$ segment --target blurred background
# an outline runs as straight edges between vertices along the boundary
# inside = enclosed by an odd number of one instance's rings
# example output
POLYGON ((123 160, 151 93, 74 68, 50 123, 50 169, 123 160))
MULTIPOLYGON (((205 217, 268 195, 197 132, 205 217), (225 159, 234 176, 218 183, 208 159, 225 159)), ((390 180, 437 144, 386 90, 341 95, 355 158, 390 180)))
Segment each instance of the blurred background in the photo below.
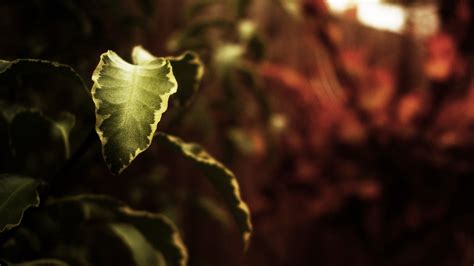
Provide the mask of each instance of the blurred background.
MULTIPOLYGON (((89 1, 67 0, 1 0, 0 5, 0 58, 6 60, 21 58, 38 58, 52 60, 72 65, 91 86, 90 78, 102 52, 111 49, 129 60, 131 48, 138 44, 158 56, 177 55, 184 50, 195 50, 203 59, 207 69, 199 92, 188 106, 174 106, 165 116, 158 128, 201 144, 233 170, 240 182, 243 196, 251 208, 255 230, 249 250, 244 255, 238 233, 220 198, 191 165, 155 146, 142 155, 120 176, 109 175, 102 161, 98 139, 94 147, 68 177, 61 179, 61 193, 106 193, 122 199, 135 208, 164 212, 179 224, 190 252, 190 265, 263 266, 434 265, 472 265, 474 261, 474 97, 473 66, 474 4, 471 0, 391 0, 99 0, 89 1)), ((82 110, 90 126, 94 125, 92 109, 82 110)), ((47 85, 67 91, 64 83, 47 85)))

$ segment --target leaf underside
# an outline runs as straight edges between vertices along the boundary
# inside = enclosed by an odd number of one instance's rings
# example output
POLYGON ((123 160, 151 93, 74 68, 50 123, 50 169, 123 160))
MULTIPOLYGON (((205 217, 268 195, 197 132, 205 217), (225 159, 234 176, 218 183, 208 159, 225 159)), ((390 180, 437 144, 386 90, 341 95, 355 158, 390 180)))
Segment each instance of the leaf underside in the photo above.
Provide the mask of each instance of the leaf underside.
POLYGON ((167 59, 160 58, 135 65, 129 64, 112 51, 102 54, 99 63, 92 77, 94 84, 92 91, 92 96, 96 109, 96 129, 101 141, 104 158, 110 170, 116 174, 121 173, 131 162, 139 154, 150 146, 152 139, 162 115, 167 109, 169 96, 177 91, 177 83, 172 71, 171 63, 167 59))

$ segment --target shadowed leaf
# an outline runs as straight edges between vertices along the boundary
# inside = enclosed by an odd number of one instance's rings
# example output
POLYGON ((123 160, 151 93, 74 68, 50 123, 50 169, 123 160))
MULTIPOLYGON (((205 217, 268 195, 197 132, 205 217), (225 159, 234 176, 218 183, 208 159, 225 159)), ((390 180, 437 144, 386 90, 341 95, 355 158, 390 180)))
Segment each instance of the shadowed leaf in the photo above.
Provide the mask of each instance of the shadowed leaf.
POLYGON ((40 201, 37 189, 41 182, 32 178, 9 174, 2 174, 0 177, 0 232, 7 230, 19 225, 22 219, 24 211, 31 207, 37 207, 40 201))
POLYGON ((162 256, 160 252, 154 249, 151 245, 145 238, 141 232, 137 230, 134 226, 128 224, 118 223, 113 223, 108 225, 109 229, 117 236, 121 239, 128 248, 131 253, 136 265, 139 266, 150 266, 148 265, 164 266, 162 256))
POLYGON ((236 178, 233 173, 222 164, 205 151, 200 145, 193 143, 187 143, 177 137, 160 132, 156 134, 157 139, 161 142, 169 145, 189 159, 196 163, 199 167, 203 169, 211 182, 222 195, 230 209, 242 234, 245 246, 247 247, 250 240, 252 229, 250 211, 247 205, 242 199, 240 195, 240 189, 236 178))
POLYGON ((7 172, 13 172, 43 178, 47 174, 54 170, 63 163, 65 159, 69 158, 71 152, 70 137, 71 131, 75 124, 75 118, 71 113, 63 112, 54 118, 49 117, 38 110, 14 105, 10 106, 5 104, 0 101, 0 118, 2 118, 1 135, 6 137, 6 143, 0 163, 0 170, 7 172))
MULTIPOLYGON (((140 245, 150 245, 155 251, 154 253, 158 262, 160 261, 160 253, 164 258, 166 264, 159 264, 157 265, 184 266, 187 264, 187 252, 176 226, 164 215, 142 211, 133 210, 121 202, 107 196, 93 195, 81 195, 79 196, 69 197, 52 201, 47 207, 55 209, 54 213, 58 215, 63 215, 68 220, 70 216, 73 222, 89 221, 95 224, 100 223, 104 223, 123 224, 112 228, 125 243, 129 244, 134 241, 140 242, 140 245), (148 244, 141 243, 141 239, 137 232, 141 234, 148 244)), ((135 258, 136 261, 143 261, 146 256, 135 252, 140 252, 133 249, 130 251, 134 256, 138 256, 142 259, 135 258)), ((139 265, 156 265, 154 264, 136 264, 139 265)))

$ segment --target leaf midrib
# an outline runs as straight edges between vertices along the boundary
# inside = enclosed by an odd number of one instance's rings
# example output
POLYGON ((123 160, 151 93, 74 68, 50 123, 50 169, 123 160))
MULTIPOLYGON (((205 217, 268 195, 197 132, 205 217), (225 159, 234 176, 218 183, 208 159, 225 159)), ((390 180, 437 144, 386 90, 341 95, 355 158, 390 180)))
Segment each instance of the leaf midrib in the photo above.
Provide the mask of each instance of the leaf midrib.
POLYGON ((131 77, 131 86, 132 88, 129 94, 126 105, 125 106, 125 110, 123 122, 121 124, 122 128, 128 121, 128 117, 130 112, 129 113, 129 108, 133 98, 135 90, 136 90, 136 82, 137 68, 134 66, 131 77))

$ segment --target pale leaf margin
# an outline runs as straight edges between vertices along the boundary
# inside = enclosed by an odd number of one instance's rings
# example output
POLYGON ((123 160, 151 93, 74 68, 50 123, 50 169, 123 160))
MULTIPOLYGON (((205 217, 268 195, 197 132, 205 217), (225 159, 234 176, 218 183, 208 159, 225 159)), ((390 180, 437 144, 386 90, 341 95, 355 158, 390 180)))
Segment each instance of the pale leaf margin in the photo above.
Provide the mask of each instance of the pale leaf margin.
MULTIPOLYGON (((115 171, 111 162, 106 154, 105 148, 109 138, 105 136, 101 127, 105 120, 109 119, 111 115, 103 115, 99 113, 102 100, 96 97, 96 91, 103 88, 99 81, 104 70, 107 67, 106 58, 120 65, 127 71, 133 71, 138 68, 145 67, 151 63, 150 61, 142 62, 138 65, 130 64, 124 60, 113 51, 110 50, 100 56, 100 61, 93 74, 92 77, 94 84, 91 91, 93 100, 95 105, 96 121, 96 131, 102 144, 102 153, 107 165, 112 172, 116 174, 122 173, 138 155, 146 150, 151 144, 153 137, 163 113, 167 110, 168 106, 169 97, 173 94, 177 92, 178 85, 175 76, 173 75, 172 66, 168 60, 159 58, 161 60, 155 60, 152 62, 161 66, 168 66, 170 69, 166 76, 169 82, 173 84, 169 91, 161 95, 162 103, 159 110, 154 110, 154 116, 153 123, 150 124, 150 132, 147 137, 147 144, 143 147, 137 147, 134 152, 129 154, 128 162, 122 162, 122 166, 115 171)), ((151 56, 147 51, 143 50, 144 56, 151 56)), ((136 56, 134 51, 134 56, 136 56)))

